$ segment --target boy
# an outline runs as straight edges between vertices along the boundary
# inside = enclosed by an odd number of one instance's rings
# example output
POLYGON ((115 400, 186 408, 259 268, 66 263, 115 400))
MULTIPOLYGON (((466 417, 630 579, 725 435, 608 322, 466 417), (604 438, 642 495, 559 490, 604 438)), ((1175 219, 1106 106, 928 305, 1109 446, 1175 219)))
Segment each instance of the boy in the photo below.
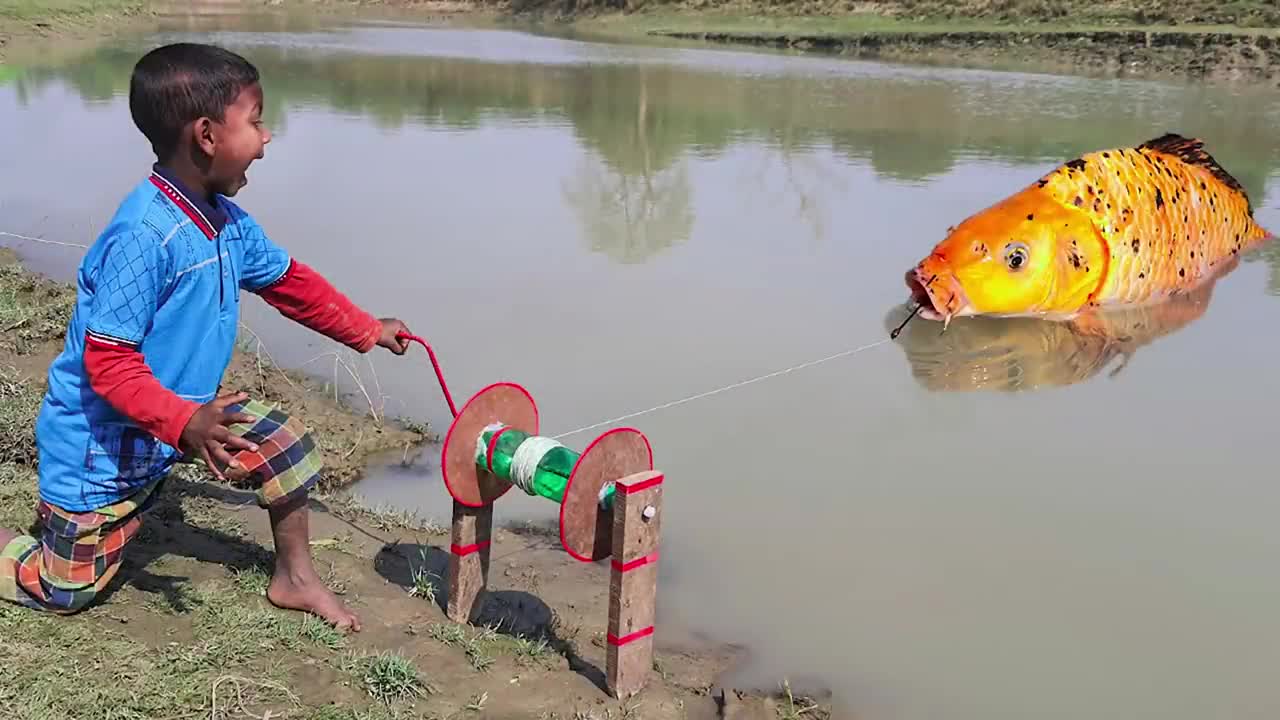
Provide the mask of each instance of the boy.
POLYGON ((267 596, 277 606, 315 613, 340 629, 360 630, 360 619, 330 592, 315 572, 309 550, 307 496, 320 471, 318 450, 299 422, 240 393, 217 395, 237 334, 241 289, 256 293, 289 318, 363 353, 377 345, 403 356, 408 344, 396 336, 409 330, 397 319, 375 319, 335 290, 327 281, 269 240, 259 225, 230 199, 247 183, 246 171, 271 139, 261 120, 263 95, 257 70, 242 57, 214 46, 182 43, 160 47, 140 58, 131 77, 129 104, 135 124, 151 144, 157 159, 151 175, 132 190, 81 263, 77 277, 78 297, 63 350, 50 366, 47 391, 37 423, 40 540, 0 528, 0 598, 36 609, 68 614, 86 607, 117 573, 123 553, 175 462, 202 461, 219 480, 241 481, 256 490, 258 503, 269 511, 277 557, 267 596))

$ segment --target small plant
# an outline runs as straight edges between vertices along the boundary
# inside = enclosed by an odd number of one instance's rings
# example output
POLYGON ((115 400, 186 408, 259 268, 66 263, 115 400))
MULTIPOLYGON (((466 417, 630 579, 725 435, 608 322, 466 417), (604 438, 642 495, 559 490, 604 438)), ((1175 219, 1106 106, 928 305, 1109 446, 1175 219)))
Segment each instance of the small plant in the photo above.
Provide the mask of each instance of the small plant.
POLYGON ((427 571, 427 556, 425 548, 420 547, 419 552, 421 564, 411 570, 412 586, 408 593, 413 597, 422 597, 432 604, 436 603, 436 584, 430 579, 434 577, 439 579, 440 575, 427 571))
POLYGON ((371 697, 385 704, 433 694, 436 690, 423 680, 412 661, 397 653, 385 651, 375 655, 350 655, 342 662, 342 668, 360 680, 371 697))

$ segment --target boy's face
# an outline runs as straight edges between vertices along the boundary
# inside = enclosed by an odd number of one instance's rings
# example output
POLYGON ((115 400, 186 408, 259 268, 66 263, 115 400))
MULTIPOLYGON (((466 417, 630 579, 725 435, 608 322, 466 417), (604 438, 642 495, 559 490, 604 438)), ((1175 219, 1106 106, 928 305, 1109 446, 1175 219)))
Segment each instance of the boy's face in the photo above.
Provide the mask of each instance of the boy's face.
POLYGON ((247 184, 246 171, 252 162, 263 157, 265 145, 271 141, 270 132, 264 126, 262 120, 263 92, 260 85, 254 84, 243 89, 233 103, 225 110, 223 122, 209 124, 206 151, 210 155, 209 184, 212 191, 231 197, 247 184))

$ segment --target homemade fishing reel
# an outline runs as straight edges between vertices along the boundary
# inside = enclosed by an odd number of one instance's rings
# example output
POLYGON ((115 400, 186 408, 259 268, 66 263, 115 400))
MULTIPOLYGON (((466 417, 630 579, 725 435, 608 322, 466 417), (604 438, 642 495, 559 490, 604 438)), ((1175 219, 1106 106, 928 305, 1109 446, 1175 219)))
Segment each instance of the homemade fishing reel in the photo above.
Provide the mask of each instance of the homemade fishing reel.
POLYGON ((559 504, 559 533, 562 546, 576 561, 593 562, 612 556, 608 620, 606 677, 610 693, 622 699, 642 690, 651 671, 663 473, 654 470, 652 448, 642 432, 628 427, 609 430, 590 442, 580 454, 549 437, 539 436, 539 414, 532 396, 520 385, 502 381, 483 388, 456 411, 431 347, 418 337, 401 335, 422 345, 428 352, 454 418, 440 451, 443 482, 453 499, 447 615, 454 622, 467 623, 478 614, 487 583, 494 502, 514 487, 559 504))

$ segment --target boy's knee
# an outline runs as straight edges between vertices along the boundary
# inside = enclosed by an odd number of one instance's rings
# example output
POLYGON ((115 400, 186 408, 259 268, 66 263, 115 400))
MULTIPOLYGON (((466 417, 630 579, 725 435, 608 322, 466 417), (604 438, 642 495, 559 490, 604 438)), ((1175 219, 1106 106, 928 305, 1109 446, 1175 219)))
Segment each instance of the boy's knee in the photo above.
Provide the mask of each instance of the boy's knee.
POLYGON ((98 590, 94 587, 89 587, 73 590, 45 586, 46 598, 44 603, 49 611, 61 615, 71 615, 76 614, 87 608, 98 596, 98 590))
POLYGON ((114 575, 119 566, 118 560, 87 583, 71 583, 52 572, 41 543, 32 536, 19 536, 6 546, 0 560, 0 599, 46 612, 63 615, 75 614, 87 608, 98 596, 102 588, 114 575))
POLYGON ((323 458, 314 438, 300 420, 278 409, 256 404, 249 411, 260 419, 244 432, 245 437, 258 445, 258 451, 242 451, 236 456, 243 469, 234 473, 223 473, 233 480, 251 479, 256 485, 257 502, 261 507, 268 508, 290 504, 307 495, 318 481, 323 467, 323 458))

